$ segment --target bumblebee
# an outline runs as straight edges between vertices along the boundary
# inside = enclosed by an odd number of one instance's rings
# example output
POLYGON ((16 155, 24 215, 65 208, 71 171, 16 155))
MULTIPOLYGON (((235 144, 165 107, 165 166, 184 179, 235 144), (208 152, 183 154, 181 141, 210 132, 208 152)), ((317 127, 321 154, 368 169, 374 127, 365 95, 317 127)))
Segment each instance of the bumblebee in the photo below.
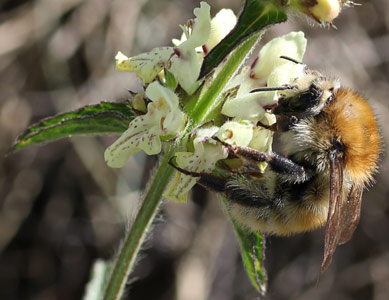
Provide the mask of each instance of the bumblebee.
MULTIPOLYGON (((280 88, 280 97, 277 106, 272 109, 277 121, 273 126, 261 125, 279 134, 284 147, 284 155, 273 153, 268 154, 246 147, 230 145, 214 137, 225 146, 231 156, 243 158, 248 164, 256 165, 260 162, 266 162, 268 166, 263 174, 254 174, 250 172, 239 174, 231 174, 228 178, 206 173, 193 173, 178 168, 181 172, 198 178, 198 183, 211 190, 224 194, 228 200, 227 209, 229 213, 238 223, 252 231, 257 231, 267 235, 287 236, 312 230, 325 225, 325 237, 324 256, 320 272, 325 271, 331 262, 336 246, 350 240, 360 218, 361 200, 364 188, 372 182, 380 152, 380 137, 374 115, 366 100, 352 90, 341 87, 338 81, 327 77, 316 71, 306 69, 304 75, 295 81, 292 86, 280 88)), ((265 88, 256 91, 269 90, 265 88)))

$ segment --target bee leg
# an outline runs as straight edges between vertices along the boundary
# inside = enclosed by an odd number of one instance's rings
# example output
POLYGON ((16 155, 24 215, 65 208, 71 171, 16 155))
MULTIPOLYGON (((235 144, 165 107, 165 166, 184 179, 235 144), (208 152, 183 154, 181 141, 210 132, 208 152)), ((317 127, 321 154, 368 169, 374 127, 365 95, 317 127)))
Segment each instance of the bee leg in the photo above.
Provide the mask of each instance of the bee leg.
POLYGON ((263 124, 262 122, 258 121, 256 125, 271 131, 275 132, 279 131, 277 129, 277 123, 270 125, 263 124))
POLYGON ((172 159, 170 159, 169 164, 171 166, 177 170, 178 171, 186 175, 198 178, 198 183, 206 188, 208 188, 211 190, 218 192, 224 192, 226 189, 227 181, 225 178, 211 174, 203 172, 194 172, 183 169, 175 165, 172 161, 172 159))
POLYGON ((247 188, 238 184, 234 184, 233 182, 229 182, 226 187, 225 193, 228 199, 233 202, 249 207, 262 207, 266 206, 268 207, 272 206, 273 202, 269 199, 266 198, 251 191, 247 188))
POLYGON ((194 172, 183 169, 177 166, 173 163, 171 158, 168 164, 178 171, 186 175, 194 177, 199 178, 198 183, 204 187, 216 192, 224 193, 227 198, 233 202, 252 207, 257 207, 268 206, 272 203, 267 199, 265 199, 254 193, 253 193, 248 189, 238 184, 232 183, 235 181, 229 181, 225 178, 221 177, 211 174, 203 172, 194 172))
POLYGON ((256 125, 264 128, 274 132, 285 132, 290 130, 292 126, 298 123, 299 121, 298 117, 292 116, 277 116, 277 122, 271 125, 266 125, 259 121, 258 121, 256 125))
POLYGON ((257 162, 264 162, 268 163, 271 169, 279 174, 286 175, 291 179, 297 182, 302 182, 306 181, 309 177, 304 167, 296 163, 290 159, 278 154, 274 153, 268 154, 249 147, 231 145, 220 140, 218 137, 214 136, 213 138, 227 148, 227 150, 235 155, 251 161, 257 162))

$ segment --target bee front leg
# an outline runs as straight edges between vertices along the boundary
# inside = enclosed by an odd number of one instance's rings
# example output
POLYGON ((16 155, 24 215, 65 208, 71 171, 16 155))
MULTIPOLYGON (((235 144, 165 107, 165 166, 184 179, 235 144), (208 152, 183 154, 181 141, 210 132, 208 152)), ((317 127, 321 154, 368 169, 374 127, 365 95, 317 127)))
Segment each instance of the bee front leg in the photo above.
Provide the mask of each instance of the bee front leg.
POLYGON ((310 177, 304 167, 296 163, 290 159, 278 154, 274 153, 265 153, 252 148, 241 146, 232 145, 221 141, 218 137, 214 136, 213 138, 227 148, 227 150, 237 156, 257 163, 260 162, 264 162, 268 163, 271 169, 275 172, 282 175, 286 175, 289 180, 296 182, 302 182, 306 181, 310 177))

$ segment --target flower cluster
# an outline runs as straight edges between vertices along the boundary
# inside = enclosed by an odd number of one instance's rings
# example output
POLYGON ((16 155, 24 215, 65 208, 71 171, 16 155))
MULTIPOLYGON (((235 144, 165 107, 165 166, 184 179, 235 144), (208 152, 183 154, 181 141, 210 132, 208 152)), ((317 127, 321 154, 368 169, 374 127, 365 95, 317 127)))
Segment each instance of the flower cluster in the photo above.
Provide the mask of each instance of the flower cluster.
POLYGON ((194 93, 202 82, 197 80, 199 76, 200 70, 204 55, 209 51, 232 29, 236 22, 236 18, 233 12, 228 9, 222 9, 211 21, 210 16, 210 7, 206 2, 201 2, 200 7, 194 10, 195 19, 188 21, 187 25, 182 26, 183 31, 183 35, 180 40, 174 39, 173 43, 177 46, 173 47, 160 47, 134 57, 129 58, 119 51, 116 57, 116 67, 118 71, 134 72, 142 79, 144 84, 151 83, 163 69, 169 70, 183 89, 190 95, 194 93))
MULTIPOLYGON (((135 118, 129 125, 129 127, 117 141, 105 151, 105 160, 110 167, 117 168, 123 167, 131 155, 142 150, 149 155, 161 153, 161 137, 178 134, 185 124, 186 117, 179 107, 179 99, 173 91, 154 80, 163 69, 167 69, 174 75, 175 79, 188 94, 192 94, 200 84, 197 80, 199 73, 202 59, 198 56, 196 48, 203 45, 208 39, 211 31, 210 6, 202 1, 200 8, 195 8, 194 13, 197 18, 190 22, 190 26, 183 26, 184 33, 188 34, 188 38, 176 47, 163 47, 154 49, 150 52, 129 58, 120 52, 116 56, 116 68, 121 71, 134 72, 141 78, 144 84, 149 84, 144 95, 151 101, 148 105, 146 114, 135 118)), ((143 98, 137 102, 133 105, 141 106, 143 98)))
MULTIPOLYGON (((156 80, 168 72, 173 75, 175 80, 188 95, 192 95, 202 83, 197 80, 204 55, 210 50, 232 29, 237 20, 231 10, 222 10, 211 21, 209 5, 202 1, 200 7, 194 10, 195 19, 182 26, 184 33, 180 40, 173 40, 175 47, 156 48, 149 52, 130 58, 119 52, 116 57, 116 68, 121 71, 135 72, 147 87, 144 95, 135 96, 134 104, 145 114, 138 116, 129 124, 129 128, 105 151, 105 160, 110 167, 117 168, 123 167, 131 155, 142 150, 149 155, 161 153, 162 140, 175 139, 185 126, 189 117, 181 111, 180 100, 172 88, 164 85, 164 80, 156 80), (143 104, 147 98, 147 107, 143 104)), ((199 126, 192 141, 194 152, 176 152, 175 161, 179 167, 192 172, 211 172, 219 160, 226 159, 228 154, 224 146, 214 140, 214 136, 227 143, 242 146, 246 146, 265 152, 271 151, 272 135, 270 131, 258 126, 258 122, 269 125, 275 123, 275 118, 269 111, 276 104, 279 96, 277 91, 267 91, 251 92, 260 87, 279 87, 290 85, 303 74, 305 65, 293 62, 302 60, 306 46, 306 40, 302 32, 293 32, 271 41, 263 47, 252 64, 243 68, 241 72, 231 80, 226 89, 233 91, 233 96, 224 103, 221 112, 228 120, 221 126, 199 126), (290 59, 280 59, 281 55, 290 59)), ((185 201, 188 192, 196 182, 196 178, 177 172, 164 197, 178 201, 185 201)))
MULTIPOLYGON (((208 129, 200 129, 194 142, 194 152, 182 152, 176 154, 176 162, 178 166, 192 172, 205 172, 210 173, 218 161, 227 157, 223 146, 216 143, 212 137, 216 135, 221 140, 232 145, 247 146, 263 152, 271 152, 272 138, 272 133, 268 130, 256 125, 258 121, 269 126, 275 122, 275 116, 266 111, 277 103, 279 94, 275 91, 250 93, 255 89, 262 86, 273 87, 281 87, 289 85, 303 75, 305 66, 279 57, 284 56, 296 61, 301 61, 305 52, 307 42, 302 32, 292 32, 286 35, 272 40, 261 49, 251 66, 244 67, 241 73, 234 78, 227 88, 237 89, 236 96, 227 100, 222 108, 221 113, 232 118, 219 128, 214 126, 208 129)), ((177 172, 167 192, 164 197, 177 201, 186 201, 187 194, 196 182, 196 178, 177 172)), ((264 164, 259 164, 259 168, 263 170, 264 164)))
POLYGON ((105 152, 105 160, 110 167, 117 168, 123 167, 127 162, 130 156, 137 152, 142 150, 149 155, 157 154, 161 152, 161 142, 160 137, 177 134, 183 128, 185 121, 185 114, 180 111, 178 97, 169 89, 162 86, 157 82, 153 82, 147 87, 145 95, 151 100, 147 107, 147 114, 136 117, 129 125, 129 127, 116 142, 109 147, 105 152))

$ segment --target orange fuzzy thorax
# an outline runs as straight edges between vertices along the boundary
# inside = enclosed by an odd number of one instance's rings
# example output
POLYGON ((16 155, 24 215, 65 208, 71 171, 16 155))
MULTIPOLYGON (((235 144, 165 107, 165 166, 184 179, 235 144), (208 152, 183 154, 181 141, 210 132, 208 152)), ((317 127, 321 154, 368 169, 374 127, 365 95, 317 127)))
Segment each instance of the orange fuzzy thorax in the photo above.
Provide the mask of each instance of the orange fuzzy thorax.
POLYGON ((336 100, 324 110, 332 120, 332 124, 338 138, 343 144, 345 148, 344 153, 344 165, 345 171, 355 183, 363 185, 367 184, 372 180, 372 176, 376 170, 380 149, 380 138, 375 118, 370 106, 363 98, 353 91, 349 89, 339 89, 336 94, 336 100))

